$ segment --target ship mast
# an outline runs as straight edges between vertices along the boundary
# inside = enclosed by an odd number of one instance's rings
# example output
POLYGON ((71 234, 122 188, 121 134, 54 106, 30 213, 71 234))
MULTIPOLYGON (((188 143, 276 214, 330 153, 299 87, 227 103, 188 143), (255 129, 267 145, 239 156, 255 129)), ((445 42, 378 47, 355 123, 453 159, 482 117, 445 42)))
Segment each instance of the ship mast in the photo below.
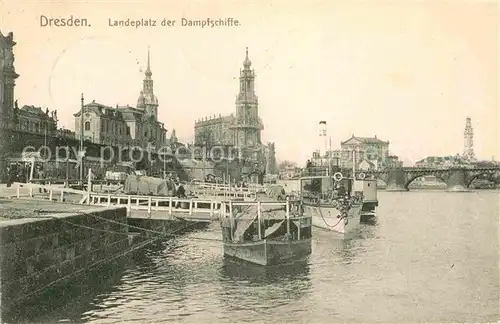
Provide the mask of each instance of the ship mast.
POLYGON ((353 180, 355 180, 356 164, 356 152, 354 149, 352 152, 352 170, 353 180))
MULTIPOLYGON (((319 122, 320 130, 320 137, 324 137, 324 140, 325 160, 328 164, 328 160, 327 153, 328 155, 327 148, 327 132, 326 125, 327 125, 326 121, 323 120, 319 122)), ((326 176, 329 176, 329 164, 326 169, 326 176)), ((321 149, 320 152, 320 160, 321 164, 323 164, 323 160, 321 157, 321 149)))

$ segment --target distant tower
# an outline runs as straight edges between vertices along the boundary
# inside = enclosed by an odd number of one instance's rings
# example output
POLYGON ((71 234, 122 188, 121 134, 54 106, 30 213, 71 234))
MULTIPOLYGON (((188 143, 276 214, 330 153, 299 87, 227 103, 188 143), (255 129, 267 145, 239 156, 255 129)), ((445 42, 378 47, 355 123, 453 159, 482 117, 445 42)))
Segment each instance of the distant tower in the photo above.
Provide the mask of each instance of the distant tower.
POLYGON ((176 136, 176 132, 174 128, 171 133, 170 142, 171 144, 178 143, 178 138, 176 136))
POLYGON ((145 110, 147 116, 154 116, 154 119, 157 120, 158 100, 154 94, 153 85, 152 74, 150 66, 150 53, 148 49, 147 67, 145 73, 145 77, 143 81, 143 89, 140 93, 140 95, 138 99, 137 108, 145 110))
POLYGON ((473 145, 473 129, 471 125, 471 120, 470 118, 466 118, 466 123, 464 133, 464 151, 463 155, 465 159, 471 160, 475 160, 475 157, 473 145))

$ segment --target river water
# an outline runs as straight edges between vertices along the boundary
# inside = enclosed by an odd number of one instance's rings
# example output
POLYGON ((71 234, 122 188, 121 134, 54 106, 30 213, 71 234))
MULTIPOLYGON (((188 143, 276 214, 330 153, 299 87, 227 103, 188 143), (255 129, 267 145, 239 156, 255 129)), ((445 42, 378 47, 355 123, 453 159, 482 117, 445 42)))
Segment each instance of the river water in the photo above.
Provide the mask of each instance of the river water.
POLYGON ((499 318, 499 248, 498 231, 499 195, 497 191, 483 191, 464 193, 450 193, 442 191, 420 191, 393 193, 380 191, 379 197, 380 206, 376 223, 362 225, 357 236, 347 240, 340 239, 331 233, 320 230, 313 230, 313 250, 307 264, 268 271, 259 268, 224 262, 221 243, 202 239, 219 239, 221 235, 218 225, 214 224, 208 227, 139 251, 123 268, 115 269, 113 275, 104 272, 94 274, 80 289, 85 295, 68 297, 64 307, 43 311, 31 311, 30 320, 38 322, 139 323, 263 323, 406 322, 496 322, 499 318))

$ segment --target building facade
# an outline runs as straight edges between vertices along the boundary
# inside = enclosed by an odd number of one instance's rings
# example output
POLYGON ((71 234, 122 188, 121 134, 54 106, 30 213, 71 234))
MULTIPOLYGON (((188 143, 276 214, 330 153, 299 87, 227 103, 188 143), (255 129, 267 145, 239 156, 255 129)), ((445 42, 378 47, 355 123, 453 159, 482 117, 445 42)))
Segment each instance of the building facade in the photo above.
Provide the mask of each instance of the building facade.
POLYGON ((39 134, 52 135, 57 132, 57 124, 58 120, 57 115, 57 111, 50 112, 47 107, 45 111, 40 107, 31 106, 25 105, 19 110, 16 99, 13 116, 14 129, 24 132, 39 134))
POLYGON ((378 139, 376 135, 372 138, 368 137, 357 137, 353 134, 351 138, 341 142, 341 151, 343 152, 341 160, 341 167, 351 168, 354 161, 358 164, 362 161, 366 160, 374 164, 376 169, 378 169, 385 166, 387 158, 389 155, 389 141, 385 141, 378 139), (355 159, 352 159, 354 155, 355 159))
POLYGON ((18 100, 14 100, 15 96, 15 84, 16 80, 19 76, 15 71, 13 48, 16 44, 13 40, 13 34, 12 32, 5 36, 0 33, 0 93, 1 125, 2 129, 7 130, 36 134, 43 134, 50 136, 57 132, 57 111, 50 112, 48 108, 44 109, 31 105, 25 105, 19 109, 18 100))
POLYGON ((232 146, 234 143, 234 136, 233 131, 230 126, 235 122, 235 118, 233 114, 226 116, 220 116, 206 117, 203 119, 198 120, 195 124, 195 144, 199 145, 216 146, 232 146))
POLYGON ((164 123, 158 121, 158 100, 154 93, 149 51, 148 52, 148 58, 143 87, 138 98, 137 107, 132 107, 128 105, 111 107, 93 101, 83 106, 83 133, 81 130, 81 110, 74 115, 75 119, 75 132, 78 139, 83 135, 84 139, 93 143, 116 146, 138 146, 142 148, 148 148, 156 150, 167 144, 166 131, 164 123))
POLYGON ((6 37, 0 31, 0 110, 1 114, 0 119, 0 127, 5 128, 11 125, 13 120, 14 102, 14 91, 16 79, 19 77, 15 70, 14 62, 15 58, 13 51, 13 49, 16 44, 13 39, 13 33, 10 31, 6 37))
POLYGON ((314 151, 310 160, 314 166, 328 166, 329 162, 331 166, 351 169, 353 166, 353 162, 356 163, 356 169, 370 171, 378 170, 386 168, 394 168, 401 167, 402 163, 397 156, 389 154, 389 141, 380 140, 376 136, 372 138, 362 137, 353 136, 347 140, 341 142, 341 149, 332 150, 322 154, 319 150, 314 151))

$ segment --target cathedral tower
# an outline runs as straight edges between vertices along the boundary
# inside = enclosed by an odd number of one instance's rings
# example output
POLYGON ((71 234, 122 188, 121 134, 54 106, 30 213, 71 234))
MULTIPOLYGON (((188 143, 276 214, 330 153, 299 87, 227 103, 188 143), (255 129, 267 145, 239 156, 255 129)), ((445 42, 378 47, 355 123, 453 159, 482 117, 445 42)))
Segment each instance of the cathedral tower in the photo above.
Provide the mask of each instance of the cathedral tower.
POLYGON ((154 93, 152 75, 150 64, 150 52, 148 47, 147 67, 145 73, 145 77, 143 81, 143 89, 140 93, 140 95, 138 99, 137 108, 145 110, 147 116, 153 116, 155 120, 158 120, 158 100, 154 93))
POLYGON ((475 161, 475 157, 473 145, 473 129, 471 125, 471 118, 466 118, 466 123, 464 133, 464 150, 463 157, 471 161, 475 161))
POLYGON ((246 50, 246 56, 243 64, 243 68, 240 72, 240 88, 236 100, 236 117, 235 124, 232 128, 234 131, 234 144, 239 147, 256 147, 261 145, 261 132, 263 126, 258 113, 258 98, 255 93, 255 74, 251 67, 251 62, 248 55, 248 47, 246 50))

